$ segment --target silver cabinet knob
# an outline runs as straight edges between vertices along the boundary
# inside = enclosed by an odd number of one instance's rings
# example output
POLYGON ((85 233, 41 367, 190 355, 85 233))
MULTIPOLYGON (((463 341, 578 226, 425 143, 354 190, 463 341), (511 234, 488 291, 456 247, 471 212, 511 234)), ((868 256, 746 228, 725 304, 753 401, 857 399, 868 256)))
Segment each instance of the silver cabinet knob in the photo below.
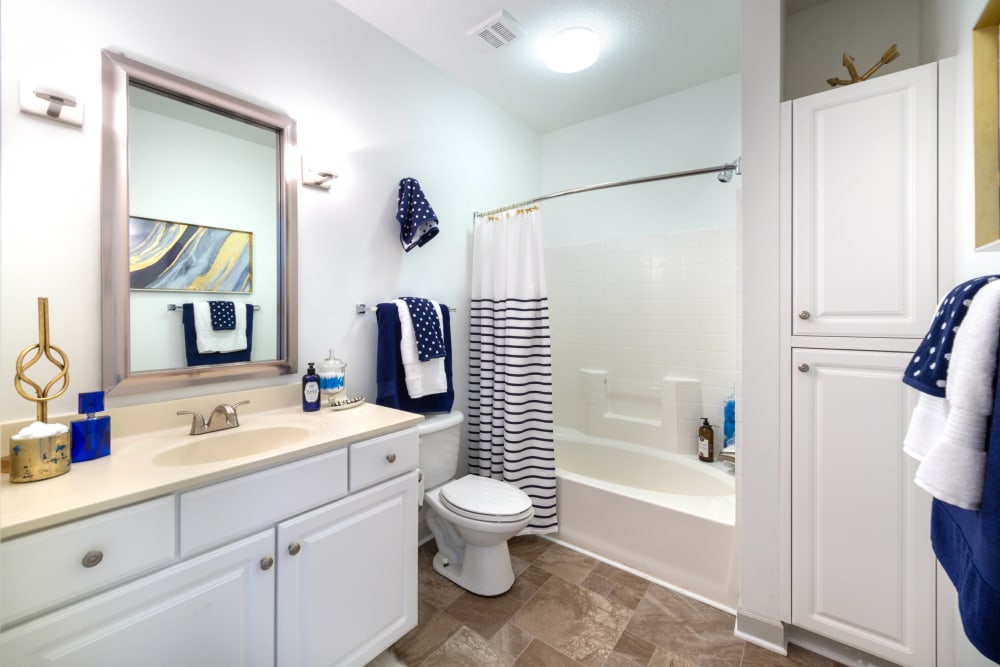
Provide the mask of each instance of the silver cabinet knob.
POLYGON ((389 463, 393 463, 395 462, 397 457, 395 453, 391 453, 387 455, 386 454, 386 459, 389 463))
POLYGON ((798 367, 799 372, 808 372, 810 369, 809 365, 805 363, 801 363, 798 367))
POLYGON ((803 310, 798 315, 799 318, 803 320, 807 320, 811 317, 811 313, 809 311, 803 310))
POLYGON ((270 569, 274 563, 273 557, 267 556, 260 560, 259 566, 261 570, 266 571, 270 569))
POLYGON ((86 553, 82 559, 82 565, 86 568, 93 568, 103 561, 103 552, 99 550, 91 550, 86 553))
POLYGON ((288 553, 293 556, 298 554, 301 549, 301 545, 297 542, 292 542, 288 547, 288 553))

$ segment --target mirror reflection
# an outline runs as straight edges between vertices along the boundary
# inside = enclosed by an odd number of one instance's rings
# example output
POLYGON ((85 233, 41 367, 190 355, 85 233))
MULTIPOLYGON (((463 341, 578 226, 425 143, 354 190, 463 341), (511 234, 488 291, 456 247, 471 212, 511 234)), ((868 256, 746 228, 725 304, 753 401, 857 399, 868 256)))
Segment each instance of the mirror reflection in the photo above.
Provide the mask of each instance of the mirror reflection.
POLYGON ((285 116, 115 54, 105 52, 104 199, 104 389, 120 393, 162 389, 181 385, 293 372, 295 359, 291 333, 295 321, 294 262, 289 255, 289 239, 294 233, 294 183, 284 165, 294 141, 294 122, 285 116))

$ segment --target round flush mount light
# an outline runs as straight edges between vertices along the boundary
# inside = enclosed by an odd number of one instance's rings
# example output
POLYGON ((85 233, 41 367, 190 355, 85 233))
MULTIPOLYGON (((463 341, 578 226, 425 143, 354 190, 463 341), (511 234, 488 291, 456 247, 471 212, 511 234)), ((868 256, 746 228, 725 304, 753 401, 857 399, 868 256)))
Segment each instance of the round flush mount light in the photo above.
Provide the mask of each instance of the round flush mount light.
POLYGON ((545 54, 545 62, 549 69, 559 73, 570 73, 580 71, 589 67, 597 60, 600 48, 598 35, 593 29, 583 26, 575 26, 558 31, 550 38, 545 54))

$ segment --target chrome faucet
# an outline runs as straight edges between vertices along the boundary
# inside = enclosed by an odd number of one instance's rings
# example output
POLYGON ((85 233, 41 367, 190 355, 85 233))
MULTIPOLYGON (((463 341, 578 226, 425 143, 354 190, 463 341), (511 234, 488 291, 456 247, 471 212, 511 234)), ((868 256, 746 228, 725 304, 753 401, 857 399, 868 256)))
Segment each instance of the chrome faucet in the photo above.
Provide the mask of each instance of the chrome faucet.
POLYGON ((223 403, 215 407, 211 414, 207 423, 204 418, 198 411, 179 410, 176 415, 192 414, 192 421, 190 435, 198 435, 238 427, 239 423, 236 407, 250 403, 248 401, 242 401, 231 405, 223 403))

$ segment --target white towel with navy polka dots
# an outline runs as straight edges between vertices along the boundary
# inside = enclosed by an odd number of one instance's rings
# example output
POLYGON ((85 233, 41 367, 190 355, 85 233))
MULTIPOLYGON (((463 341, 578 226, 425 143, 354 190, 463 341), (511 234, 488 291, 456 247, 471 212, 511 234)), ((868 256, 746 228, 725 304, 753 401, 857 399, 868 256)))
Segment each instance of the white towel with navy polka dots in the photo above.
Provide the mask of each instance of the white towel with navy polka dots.
POLYGON ((403 302, 407 305, 412 323, 416 342, 419 361, 424 362, 438 358, 443 358, 446 354, 442 331, 442 327, 438 311, 433 302, 427 299, 412 297, 400 297, 403 302))
POLYGON ((975 278, 960 284, 951 290, 940 303, 936 314, 924 339, 918 347, 904 373, 903 382, 924 393, 940 397, 946 397, 947 377, 955 336, 966 314, 974 296, 983 286, 1000 278, 997 274, 975 278))

